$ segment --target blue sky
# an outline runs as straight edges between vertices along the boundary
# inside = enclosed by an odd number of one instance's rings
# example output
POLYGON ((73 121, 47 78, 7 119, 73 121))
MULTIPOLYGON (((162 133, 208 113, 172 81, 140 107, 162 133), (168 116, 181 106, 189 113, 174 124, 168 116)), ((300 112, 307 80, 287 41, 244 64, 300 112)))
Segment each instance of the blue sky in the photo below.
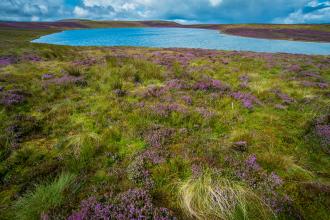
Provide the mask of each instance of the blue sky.
POLYGON ((49 21, 70 18, 83 18, 99 20, 156 20, 156 19, 177 21, 183 23, 330 23, 330 1, 326 0, 180 0, 76 0, 0 0, 0 20, 33 21, 49 21))

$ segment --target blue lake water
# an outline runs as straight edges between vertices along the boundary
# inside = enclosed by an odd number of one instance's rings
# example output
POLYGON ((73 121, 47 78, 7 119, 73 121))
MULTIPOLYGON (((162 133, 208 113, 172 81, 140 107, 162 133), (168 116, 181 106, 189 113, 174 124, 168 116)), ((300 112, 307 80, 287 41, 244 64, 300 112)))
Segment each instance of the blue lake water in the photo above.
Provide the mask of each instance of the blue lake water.
POLYGON ((251 38, 227 35, 215 30, 184 28, 103 28, 101 29, 92 29, 70 30, 44 36, 32 41, 38 43, 43 43, 74 46, 128 46, 145 47, 168 48, 198 48, 209 49, 230 50, 243 51, 266 52, 277 52, 305 54, 330 55, 330 43, 305 42, 281 40, 275 40, 251 38))

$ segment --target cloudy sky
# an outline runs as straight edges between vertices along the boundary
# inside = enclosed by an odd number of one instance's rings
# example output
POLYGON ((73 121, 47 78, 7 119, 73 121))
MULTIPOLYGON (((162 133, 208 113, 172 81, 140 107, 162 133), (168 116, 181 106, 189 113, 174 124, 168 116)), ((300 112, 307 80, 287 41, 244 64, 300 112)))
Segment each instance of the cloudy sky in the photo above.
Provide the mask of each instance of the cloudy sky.
POLYGON ((33 21, 49 21, 70 18, 83 18, 99 20, 171 20, 186 23, 330 23, 330 0, 0 0, 0 20, 33 21))

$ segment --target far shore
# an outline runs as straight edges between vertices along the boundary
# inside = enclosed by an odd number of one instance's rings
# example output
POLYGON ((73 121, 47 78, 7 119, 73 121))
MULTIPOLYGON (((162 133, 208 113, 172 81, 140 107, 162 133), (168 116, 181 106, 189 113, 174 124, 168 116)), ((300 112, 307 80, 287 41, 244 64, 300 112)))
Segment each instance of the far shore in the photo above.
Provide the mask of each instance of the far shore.
POLYGON ((185 25, 174 22, 164 21, 96 21, 76 19, 70 19, 68 20, 64 20, 53 22, 12 22, 0 21, 0 28, 19 29, 43 29, 55 32, 62 30, 72 29, 93 28, 103 28, 126 27, 169 27, 192 28, 201 28, 217 30, 227 34, 248 37, 271 39, 291 40, 317 42, 330 42, 330 24, 287 25, 269 24, 201 24, 185 25))

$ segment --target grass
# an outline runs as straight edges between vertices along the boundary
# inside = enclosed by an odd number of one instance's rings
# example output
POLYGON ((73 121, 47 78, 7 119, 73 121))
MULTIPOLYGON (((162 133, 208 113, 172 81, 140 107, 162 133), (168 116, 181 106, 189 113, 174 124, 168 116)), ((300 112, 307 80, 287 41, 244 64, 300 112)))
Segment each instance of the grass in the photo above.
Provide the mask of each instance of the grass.
POLYGON ((187 214, 187 215, 197 219, 217 219, 221 220, 236 219, 271 219, 275 217, 270 209, 253 191, 241 184, 230 180, 213 175, 213 177, 210 173, 206 173, 199 177, 189 179, 181 184, 180 188, 180 192, 182 207, 187 214))
POLYGON ((163 215, 174 216, 178 219, 268 219, 325 219, 329 216, 329 150, 326 137, 319 134, 316 128, 328 125, 329 105, 329 85, 330 75, 329 56, 317 56, 179 49, 72 47, 28 43, 32 39, 58 30, 37 30, 0 29, 0 41, 0 59, 6 56, 17 58, 12 64, 0 67, 0 219, 37 219, 43 213, 53 219, 64 219, 80 209, 85 200, 92 196, 102 207, 118 203, 118 195, 141 187, 151 199, 154 208, 165 207, 163 215), (31 55, 39 57, 38 61, 30 60, 31 55), (252 107, 245 106, 250 100, 252 107), (234 93, 242 94, 235 98, 234 93))
POLYGON ((25 219, 39 219, 43 213, 47 213, 50 209, 54 209, 64 203, 63 202, 65 197, 64 194, 65 190, 69 188, 70 185, 73 181, 75 177, 71 174, 63 173, 53 182, 49 184, 43 185, 37 185, 34 191, 26 194, 17 201, 14 206, 15 212, 15 218, 24 220, 25 219))

